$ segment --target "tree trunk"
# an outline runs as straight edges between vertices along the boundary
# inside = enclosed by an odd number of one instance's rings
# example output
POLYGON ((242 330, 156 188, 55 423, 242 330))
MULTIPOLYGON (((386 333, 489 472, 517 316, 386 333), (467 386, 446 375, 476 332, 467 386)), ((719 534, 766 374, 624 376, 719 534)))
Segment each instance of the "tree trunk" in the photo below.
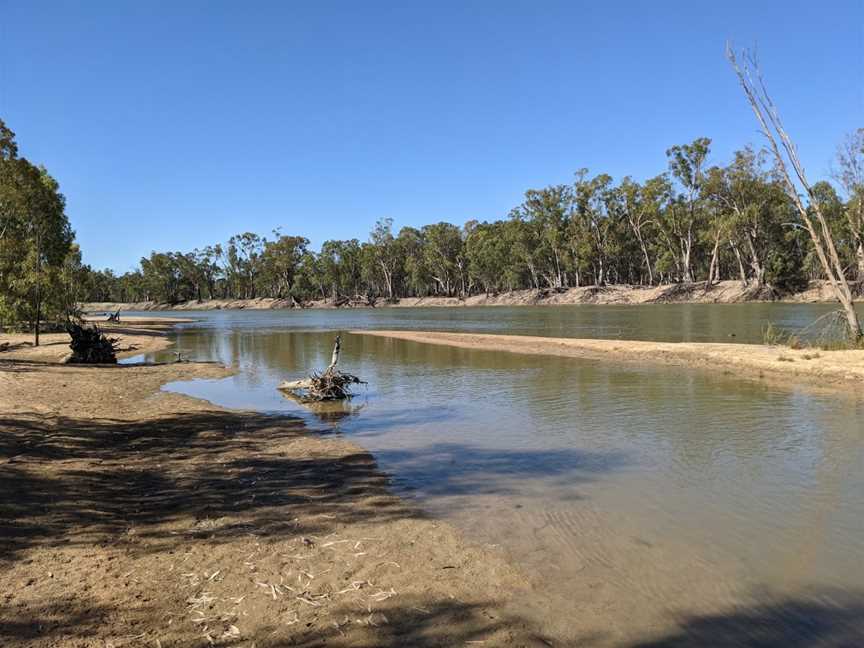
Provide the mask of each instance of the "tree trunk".
POLYGON ((778 112, 767 92, 755 59, 750 57, 743 71, 738 65, 734 52, 727 45, 727 56, 737 75, 748 101, 767 140, 785 184, 787 194, 798 210, 813 243, 824 272, 828 278, 836 298, 840 303, 846 316, 850 337, 856 342, 860 341, 863 335, 849 285, 846 279, 843 266, 836 249, 831 232, 819 202, 808 182, 794 144, 784 128, 778 112), (802 201, 777 142, 778 137, 798 180, 807 193, 819 225, 819 232, 802 201), (752 78, 755 73, 757 81, 752 78))
POLYGON ((652 266, 646 246, 643 237, 641 236, 641 232, 637 229, 635 229, 638 241, 643 254, 644 259, 646 264, 648 275, 649 284, 652 285, 654 283, 652 266))
POLYGON ((719 232, 715 237, 715 238, 709 270, 706 286, 706 290, 710 289, 714 282, 714 275, 718 260, 720 239, 719 232))
POLYGON ((739 271, 740 280, 742 284, 742 286, 746 287, 748 282, 745 269, 740 251, 735 243, 730 239, 729 242, 730 247, 735 255, 739 271))
POLYGON ((35 305, 35 313, 34 344, 37 348, 40 344, 40 331, 41 309, 41 298, 40 281, 37 279, 35 305))
POLYGON ((750 264, 753 270, 757 285, 761 288, 764 284, 764 277, 765 273, 764 268, 758 256, 751 233, 747 232, 745 235, 749 249, 751 258, 751 262, 750 264))

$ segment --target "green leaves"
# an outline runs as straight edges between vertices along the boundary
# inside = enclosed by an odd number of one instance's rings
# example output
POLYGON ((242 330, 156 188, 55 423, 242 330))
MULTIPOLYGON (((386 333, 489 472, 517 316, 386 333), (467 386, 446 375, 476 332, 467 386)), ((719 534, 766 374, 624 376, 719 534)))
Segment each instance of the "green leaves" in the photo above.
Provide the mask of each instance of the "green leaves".
POLYGON ((64 315, 60 310, 67 301, 62 294, 67 287, 61 279, 61 270, 75 238, 65 212, 65 199, 59 190, 59 185, 43 167, 37 167, 19 155, 12 131, 0 119, 0 323, 8 326, 33 325, 37 327, 46 306, 48 317, 54 318, 64 315))

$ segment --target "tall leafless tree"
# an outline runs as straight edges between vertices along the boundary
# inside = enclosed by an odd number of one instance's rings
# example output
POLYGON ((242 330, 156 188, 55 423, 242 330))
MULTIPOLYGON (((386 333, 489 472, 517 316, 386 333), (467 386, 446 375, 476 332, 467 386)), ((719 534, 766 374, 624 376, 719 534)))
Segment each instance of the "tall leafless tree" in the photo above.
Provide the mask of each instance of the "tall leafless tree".
POLYGON ((746 97, 767 140, 769 149, 776 161, 787 193, 795 205, 809 234, 822 267, 836 298, 840 303, 847 319, 850 337, 857 342, 862 338, 862 330, 855 308, 851 291, 828 224, 819 201, 807 179, 796 148, 784 127, 778 111, 767 90, 757 59, 753 53, 746 51, 741 52, 741 65, 731 45, 727 44, 726 55, 739 80, 746 97), (800 195, 790 172, 790 168, 808 196, 816 221, 811 216, 800 195))

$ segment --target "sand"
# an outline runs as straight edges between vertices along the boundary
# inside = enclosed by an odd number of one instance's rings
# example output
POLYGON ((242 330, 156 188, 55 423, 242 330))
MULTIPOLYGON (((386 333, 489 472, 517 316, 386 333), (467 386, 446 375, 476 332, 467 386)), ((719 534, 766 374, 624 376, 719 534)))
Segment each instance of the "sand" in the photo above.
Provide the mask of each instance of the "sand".
POLYGON ((659 342, 539 337, 534 336, 405 331, 379 331, 357 330, 354 334, 380 336, 403 340, 465 348, 538 355, 549 355, 596 360, 611 360, 630 363, 648 363, 692 367, 741 376, 807 385, 811 387, 852 390, 858 393, 864 385, 864 350, 825 351, 810 349, 794 350, 786 347, 763 345, 716 343, 665 343, 659 342))
MULTIPOLYGON (((450 646, 480 642, 492 646, 564 645, 540 632, 541 622, 523 617, 522 599, 541 600, 498 549, 469 545, 453 527, 430 519, 389 492, 387 479, 367 452, 339 438, 311 435, 298 420, 223 410, 206 402, 160 391, 166 381, 227 376, 229 370, 214 364, 183 363, 152 366, 89 366, 56 364, 66 352, 63 335, 45 335, 38 350, 25 345, 29 336, 6 336, 13 349, 0 354, 0 646, 20 648, 251 646, 450 646)), ((168 346, 162 330, 117 326, 126 355, 168 346)))
MULTIPOLYGON (((522 306, 590 304, 708 303, 735 303, 761 301, 780 301, 798 303, 818 303, 834 301, 830 288, 825 282, 812 282, 808 289, 800 293, 780 297, 769 290, 743 286, 740 281, 722 281, 706 290, 704 283, 678 284, 649 287, 624 285, 572 288, 558 292, 547 290, 521 290, 491 295, 481 294, 462 299, 455 297, 437 297, 403 298, 391 303, 379 299, 375 307, 459 307, 482 306, 522 306)), ((234 310, 241 309, 252 310, 292 308, 291 300, 269 298, 240 300, 222 299, 183 302, 172 304, 152 302, 120 303, 106 302, 81 304, 86 312, 140 311, 234 310)), ((336 308, 329 300, 316 300, 308 305, 312 308, 336 308)), ((363 305, 342 306, 342 308, 369 308, 363 305)))

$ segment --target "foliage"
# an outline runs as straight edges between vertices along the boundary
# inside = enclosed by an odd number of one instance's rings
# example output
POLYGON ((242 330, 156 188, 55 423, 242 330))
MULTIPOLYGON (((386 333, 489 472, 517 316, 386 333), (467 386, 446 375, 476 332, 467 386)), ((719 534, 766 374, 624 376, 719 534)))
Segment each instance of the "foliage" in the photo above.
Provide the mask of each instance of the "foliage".
MULTIPOLYGON (((302 302, 324 298, 338 303, 410 296, 464 296, 527 288, 556 290, 585 285, 683 283, 734 278, 760 289, 767 284, 778 293, 796 292, 821 275, 797 213, 775 169, 766 165, 765 155, 750 148, 737 151, 728 165, 707 167, 711 141, 703 138, 668 149, 668 171, 640 183, 628 176, 616 184, 608 174, 591 175, 585 168, 577 172, 573 183, 528 190, 523 200, 505 219, 490 221, 469 220, 462 228, 444 221, 417 228, 405 226, 395 235, 392 219, 379 219, 365 243, 354 239, 325 241, 318 253, 310 249, 308 239, 274 232, 273 239, 247 232, 232 237, 226 244, 188 252, 155 252, 141 262, 140 269, 116 278, 110 271, 91 272, 84 291, 92 301, 176 301, 212 298, 274 297, 302 302)), ((860 250, 848 217, 864 193, 855 182, 857 141, 845 149, 844 180, 849 198, 845 200, 827 183, 815 184, 813 196, 829 216, 843 258, 853 270, 860 250)))
POLYGON ((59 190, 59 185, 43 167, 38 167, 19 155, 13 132, 0 119, 0 323, 6 326, 27 325, 35 330, 37 345, 39 324, 45 318, 58 319, 70 305, 63 293, 70 275, 64 276, 63 271, 68 255, 78 253, 72 247, 74 236, 65 212, 65 199, 59 190))
MULTIPOLYGON (((757 289, 767 285, 779 293, 795 292, 824 276, 799 214, 779 175, 760 152, 747 148, 735 153, 729 164, 709 166, 711 139, 702 138, 667 149, 668 169, 641 183, 629 176, 616 183, 609 175, 578 170, 572 182, 527 190, 522 201, 504 218, 488 221, 470 220, 461 227, 445 221, 394 231, 392 218, 379 219, 366 242, 355 239, 325 241, 318 252, 311 249, 307 238, 275 231, 270 236, 244 231, 225 241, 190 251, 152 251, 135 270, 117 276, 110 269, 95 270, 84 264, 65 215, 65 201, 51 175, 20 157, 13 133, 0 120, 0 324, 30 324, 39 317, 61 320, 81 302, 179 302, 191 300, 270 297, 301 304, 315 299, 372 303, 379 298, 442 296, 456 297, 521 289, 554 290, 611 283, 648 286, 735 278, 757 289)), ((824 213, 850 278, 864 279, 864 133, 863 129, 846 138, 838 153, 837 190, 827 183, 816 183, 809 198, 824 213)))

